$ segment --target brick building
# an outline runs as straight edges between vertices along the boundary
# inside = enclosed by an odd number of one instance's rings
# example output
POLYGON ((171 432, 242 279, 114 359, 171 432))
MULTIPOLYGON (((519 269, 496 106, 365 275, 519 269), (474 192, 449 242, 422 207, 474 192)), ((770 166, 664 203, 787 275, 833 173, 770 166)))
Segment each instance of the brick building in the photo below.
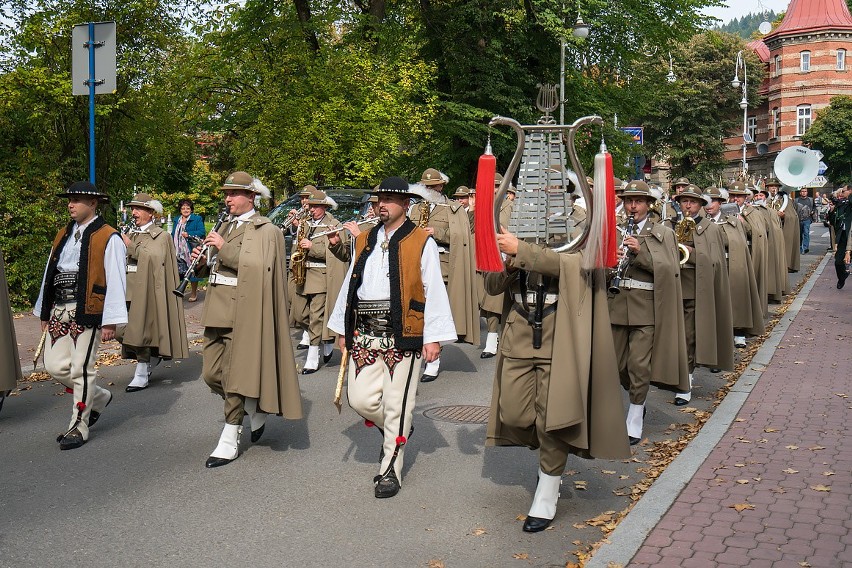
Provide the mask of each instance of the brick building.
MULTIPOLYGON (((831 98, 837 95, 852 95, 852 75, 848 50, 852 49, 852 18, 845 0, 791 0, 784 19, 776 29, 762 38, 748 44, 765 66, 766 77, 759 91, 765 101, 757 108, 747 108, 747 131, 753 141, 746 145, 749 176, 765 176, 770 174, 776 155, 785 148, 801 144, 801 138, 816 118, 820 110, 828 106, 831 98)), ((727 178, 734 178, 742 169, 742 133, 725 140, 729 165, 725 172, 727 178)))

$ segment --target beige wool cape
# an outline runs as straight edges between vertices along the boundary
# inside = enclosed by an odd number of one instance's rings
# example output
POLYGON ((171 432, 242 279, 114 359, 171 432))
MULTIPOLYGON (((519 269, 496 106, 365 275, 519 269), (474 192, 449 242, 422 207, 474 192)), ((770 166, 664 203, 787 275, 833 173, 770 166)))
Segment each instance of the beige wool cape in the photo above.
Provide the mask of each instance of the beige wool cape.
POLYGON ((463 342, 478 346, 480 342, 479 304, 475 279, 475 267, 472 254, 471 234, 467 213, 460 203, 452 203, 447 205, 437 205, 437 207, 446 207, 448 211, 449 229, 449 274, 447 288, 457 335, 463 342))
POLYGON ((674 232, 664 225, 655 223, 651 230, 651 234, 643 237, 651 255, 654 269, 654 339, 651 357, 651 382, 659 388, 687 393, 690 389, 689 383, 688 360, 685 338, 685 327, 683 313, 682 290, 680 284, 680 270, 678 249, 674 232))
MULTIPOLYGON (((770 276, 769 269, 769 245, 766 224, 761 214, 750 205, 745 205, 740 215, 742 221, 741 225, 750 243, 749 250, 754 270, 754 274, 760 303, 764 318, 768 317, 768 288, 770 276)), ((774 279, 774 272, 771 277, 774 279)))
POLYGON ((128 322, 120 336, 123 358, 135 358, 136 349, 146 347, 152 349, 152 356, 168 359, 180 359, 188 357, 188 349, 184 311, 182 299, 173 293, 180 282, 173 240, 167 232, 155 225, 145 232, 133 235, 133 243, 128 249, 128 257, 136 260, 137 271, 128 285, 126 296, 129 304, 128 322))
POLYGON ((769 269, 775 278, 770 277, 770 288, 768 290, 769 299, 779 302, 784 298, 782 297, 790 291, 784 237, 780 219, 775 211, 764 207, 757 207, 758 211, 762 213, 767 229, 769 248, 769 256, 770 262, 769 269), (774 281, 774 287, 771 286, 774 281))
POLYGON ((292 344, 289 336, 285 260, 285 244, 282 232, 266 217, 256 215, 247 223, 240 250, 236 291, 237 307, 233 333, 231 368, 224 374, 228 383, 224 387, 225 391, 259 399, 259 409, 266 413, 282 415, 290 420, 303 418, 301 398, 292 344))
POLYGON ((695 364, 731 371, 734 367, 733 352, 733 329, 729 280, 721 232, 721 228, 705 217, 697 224, 694 236, 694 253, 696 255, 695 330, 696 343, 695 364))
POLYGON ((722 230, 722 236, 727 252, 733 328, 740 330, 744 330, 745 334, 753 336, 761 335, 765 329, 762 304, 757 285, 752 260, 748 250, 745 232, 739 219, 734 216, 728 216, 718 225, 722 230))
MULTIPOLYGON (((559 293, 549 391, 547 397, 545 427, 548 432, 558 433, 559 437, 570 446, 570 452, 587 458, 622 459, 630 455, 614 348, 603 276, 597 285, 591 284, 591 277, 581 269, 581 253, 560 255, 559 293)), ((502 423, 499 403, 503 356, 498 350, 486 445, 539 447, 534 429, 518 429, 502 423)))
MULTIPOLYGON (((781 222, 784 238, 785 256, 787 269, 792 272, 798 272, 800 268, 801 240, 800 233, 801 232, 800 221, 796 209, 795 201, 793 197, 785 194, 787 205, 783 209, 784 217, 781 222)), ((783 199, 784 195, 778 198, 783 199)))
POLYGON ((0 308, 2 312, 0 316, 0 342, 2 342, 2 358, 0 358, 0 391, 8 391, 16 388, 17 384, 22 378, 22 374, 12 312, 8 291, 8 284, 5 274, 5 264, 3 254, 0 250, 0 308))

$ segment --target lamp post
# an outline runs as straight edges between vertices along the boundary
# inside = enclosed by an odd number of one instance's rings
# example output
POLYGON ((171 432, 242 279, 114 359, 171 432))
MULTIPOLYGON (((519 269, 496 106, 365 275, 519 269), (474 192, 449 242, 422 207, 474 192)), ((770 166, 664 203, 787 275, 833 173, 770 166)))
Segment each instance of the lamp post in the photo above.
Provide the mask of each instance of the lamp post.
MULTIPOLYGON (((564 112, 565 94, 565 60, 566 42, 563 34, 560 44, 560 97, 559 124, 565 124, 564 112)), ((589 34, 589 26, 583 21, 580 10, 580 5, 578 1, 578 13, 577 18, 573 27, 572 35, 581 40, 587 38, 589 34)))
POLYGON ((742 134, 743 138, 742 149, 742 170, 743 180, 747 177, 748 172, 747 155, 747 141, 748 131, 747 110, 748 106, 747 91, 747 69, 742 49, 737 53, 735 65, 735 75, 730 85, 735 89, 742 87, 742 98, 739 105, 743 112, 743 129, 742 134), (738 75, 741 68, 743 75, 743 79, 741 83, 738 75))

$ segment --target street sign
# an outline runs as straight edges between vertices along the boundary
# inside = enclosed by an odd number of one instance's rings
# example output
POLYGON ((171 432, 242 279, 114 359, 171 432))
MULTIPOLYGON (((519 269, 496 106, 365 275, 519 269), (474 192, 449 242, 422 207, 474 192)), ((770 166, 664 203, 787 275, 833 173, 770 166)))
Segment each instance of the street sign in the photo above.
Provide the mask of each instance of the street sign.
POLYGON ((823 161, 819 161, 819 166, 818 175, 822 176, 823 174, 827 171, 828 167, 823 161))
POLYGON ((620 130, 632 136, 634 144, 643 145, 643 139, 644 127, 621 127, 620 130))
MULTIPOLYGON (((94 23, 94 42, 95 94, 110 94, 116 92, 116 23, 112 21, 94 23)), ((90 82, 89 23, 75 25, 72 30, 72 95, 90 95, 90 82)))
POLYGON ((828 183, 828 179, 822 175, 818 175, 809 183, 802 187, 813 188, 819 188, 823 187, 828 183))

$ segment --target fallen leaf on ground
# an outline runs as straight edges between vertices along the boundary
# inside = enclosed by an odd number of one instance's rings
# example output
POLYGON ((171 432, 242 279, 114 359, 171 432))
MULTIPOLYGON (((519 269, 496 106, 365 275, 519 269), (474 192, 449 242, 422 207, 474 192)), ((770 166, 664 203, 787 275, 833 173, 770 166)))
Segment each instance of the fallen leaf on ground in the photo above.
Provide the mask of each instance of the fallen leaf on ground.
POLYGON ((524 559, 524 560, 528 559, 528 553, 515 553, 511 556, 515 559, 524 559))
POLYGON ((800 449, 799 448, 799 447, 795 445, 789 445, 784 447, 787 449, 792 450, 800 449))
POLYGON ((794 474, 799 472, 800 471, 790 468, 786 468, 788 469, 782 470, 783 473, 790 474, 794 474))
POLYGON ((439 560, 430 560, 428 564, 428 568, 445 568, 445 564, 443 561, 439 560))
POLYGON ((749 480, 745 479, 740 479, 736 480, 736 483, 741 484, 748 484, 749 482, 749 480))
POLYGON ((571 525, 576 529, 585 529, 586 527, 587 526, 583 523, 575 523, 571 525))
POLYGON ((772 428, 767 428, 763 430, 765 431, 763 432, 769 433, 778 432, 778 429, 772 428))
POLYGON ((483 528, 476 528, 470 533, 474 536, 480 536, 484 534, 487 534, 487 531, 483 528))
POLYGON ((741 512, 745 510, 753 510, 755 509, 754 505, 749 504, 745 503, 738 503, 740 504, 735 504, 730 506, 729 508, 733 508, 739 512, 741 512))
POLYGON ((815 446, 810 447, 807 449, 814 451, 826 449, 826 448, 822 446, 817 445, 815 446))
POLYGON ((612 475, 616 473, 616 471, 610 470, 602 470, 602 473, 605 474, 612 475))
POLYGON ((575 482, 574 480, 574 485, 575 489, 580 490, 586 490, 587 488, 587 481, 577 480, 575 482))
POLYGON ((820 492, 830 492, 832 488, 819 484, 820 485, 810 486, 811 489, 820 492))
POLYGON ((516 517, 516 519, 514 520, 521 521, 525 521, 527 517, 526 515, 520 514, 516 517))
POLYGON ((826 471, 822 473, 822 475, 827 476, 831 476, 835 475, 835 472, 831 471, 826 471))

